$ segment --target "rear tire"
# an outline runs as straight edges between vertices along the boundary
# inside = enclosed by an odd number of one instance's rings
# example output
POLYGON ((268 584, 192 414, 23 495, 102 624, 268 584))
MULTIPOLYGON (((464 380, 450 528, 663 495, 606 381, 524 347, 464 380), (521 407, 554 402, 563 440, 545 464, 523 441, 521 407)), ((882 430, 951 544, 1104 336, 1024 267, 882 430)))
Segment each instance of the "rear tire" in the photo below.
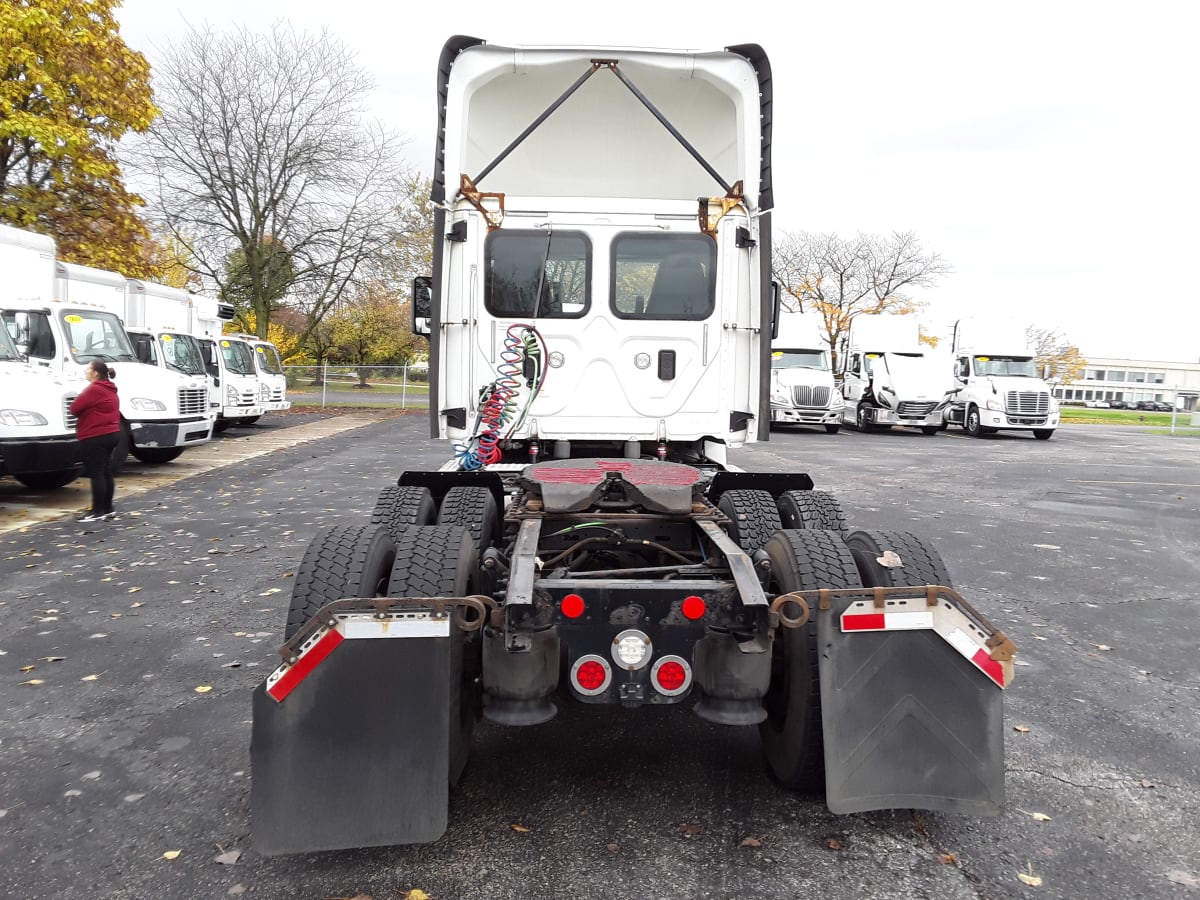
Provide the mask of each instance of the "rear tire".
POLYGON ((901 532, 856 530, 845 535, 845 540, 857 565, 864 587, 889 587, 920 586, 929 584, 953 587, 947 568, 936 550, 913 533, 901 532), (902 566, 885 566, 878 561, 889 549, 899 556, 902 566))
POLYGON ((1036 439, 1041 440, 1048 440, 1053 434, 1055 429, 1034 429, 1033 433, 1036 439))
POLYGON ((64 486, 75 480, 80 472, 74 469, 51 472, 33 472, 14 474, 15 478, 27 487, 34 490, 53 490, 64 486))
POLYGON ((921 430, 923 434, 928 435, 933 435, 937 434, 940 430, 944 430, 942 426, 921 426, 921 430))
POLYGON ((829 434, 837 434, 841 427, 839 424, 826 424, 824 427, 826 432, 829 434))
MULTIPOLYGON (((768 716, 758 727, 766 761, 772 776, 784 786, 797 791, 820 793, 824 787, 824 756, 816 615, 802 628, 777 628, 772 651, 772 677, 764 703, 768 716)), ((809 530, 782 530, 773 535, 764 547, 771 561, 770 592, 779 594, 802 590, 854 588, 862 586, 855 562, 840 533, 809 530)))
POLYGON ((380 493, 371 516, 371 523, 385 525, 394 541, 398 541, 400 537, 408 527, 430 525, 434 523, 436 516, 436 507, 429 489, 421 486, 405 485, 407 486, 391 486, 384 489, 380 493))
POLYGON ((845 515, 838 501, 828 492, 812 490, 793 490, 785 492, 780 496, 777 504, 783 528, 792 529, 807 529, 826 530, 843 532, 847 531, 845 515))
POLYGON ((290 639, 327 603, 346 598, 384 596, 397 552, 386 528, 378 525, 331 528, 317 534, 310 543, 297 571, 285 627, 285 640, 290 639))
MULTIPOLYGON (((478 580, 478 554, 470 532, 465 527, 439 525, 420 528, 408 528, 397 544, 386 595, 394 597, 463 597, 476 592, 478 580)), ((472 632, 470 641, 462 630, 452 625, 450 630, 449 763, 449 782, 452 787, 459 782, 468 759, 474 724, 481 711, 480 677, 481 665, 481 643, 478 639, 479 631, 472 632)))
POLYGON ((184 451, 184 447, 160 448, 140 448, 135 446, 131 450, 134 457, 144 463, 157 465, 172 461, 180 456, 184 451))
POLYGON ((481 553, 494 543, 497 535, 499 518, 496 501, 490 488, 478 486, 457 486, 448 490, 443 499, 437 517, 437 524, 462 526, 469 529, 477 549, 481 553))
POLYGON ((727 530, 730 537, 748 554, 763 547, 774 533, 783 527, 775 500, 768 491, 735 489, 725 491, 719 498, 717 506, 731 520, 727 530))

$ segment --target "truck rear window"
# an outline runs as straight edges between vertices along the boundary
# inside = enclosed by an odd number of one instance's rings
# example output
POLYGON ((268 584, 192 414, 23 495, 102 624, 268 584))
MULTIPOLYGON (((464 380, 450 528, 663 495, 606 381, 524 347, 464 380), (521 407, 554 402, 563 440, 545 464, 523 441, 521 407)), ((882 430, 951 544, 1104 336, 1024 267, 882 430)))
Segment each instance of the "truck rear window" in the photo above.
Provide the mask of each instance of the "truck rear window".
POLYGON ((571 318, 583 316, 589 308, 591 264, 591 247, 583 234, 546 229, 537 231, 497 231, 488 236, 485 246, 485 307, 492 316, 506 318, 571 318))
POLYGON ((614 240, 612 256, 612 309, 619 318, 666 320, 705 320, 713 313, 716 253, 713 241, 703 234, 669 235, 649 235, 620 235, 614 240))

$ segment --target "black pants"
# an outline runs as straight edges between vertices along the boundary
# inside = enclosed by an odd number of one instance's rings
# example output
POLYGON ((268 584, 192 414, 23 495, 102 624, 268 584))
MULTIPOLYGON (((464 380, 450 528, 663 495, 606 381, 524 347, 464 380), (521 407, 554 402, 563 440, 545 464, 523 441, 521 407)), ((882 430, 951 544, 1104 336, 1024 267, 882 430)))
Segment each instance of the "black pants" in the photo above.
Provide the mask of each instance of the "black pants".
POLYGON ((108 434, 90 438, 79 441, 81 455, 85 474, 91 479, 92 503, 92 513, 97 516, 113 512, 114 480, 112 465, 112 452, 119 442, 120 436, 119 431, 108 434))

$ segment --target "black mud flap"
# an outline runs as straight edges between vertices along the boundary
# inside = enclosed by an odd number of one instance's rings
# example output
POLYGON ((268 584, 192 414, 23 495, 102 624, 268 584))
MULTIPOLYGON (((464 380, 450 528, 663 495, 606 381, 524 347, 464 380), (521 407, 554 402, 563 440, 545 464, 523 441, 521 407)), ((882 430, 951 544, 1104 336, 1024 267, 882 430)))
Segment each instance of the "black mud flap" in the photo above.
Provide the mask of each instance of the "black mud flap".
MULTIPOLYGON (((1004 799, 1004 777, 1001 667, 978 658, 1001 681, 995 681, 967 657, 971 650, 960 633, 950 633, 958 642, 958 648, 933 629, 843 631, 842 613, 864 609, 866 603, 839 597, 833 600, 832 609, 818 612, 819 661, 828 808, 838 814, 893 808, 916 808, 979 816, 1000 814, 1004 799)), ((882 629, 883 614, 876 616, 882 629)))
POLYGON ((436 841, 446 830, 448 805, 450 641, 447 636, 399 636, 394 629, 390 635, 356 640, 367 635, 331 631, 295 664, 288 682, 261 683, 254 693, 251 754, 252 776, 252 838, 257 851, 269 855, 436 841))

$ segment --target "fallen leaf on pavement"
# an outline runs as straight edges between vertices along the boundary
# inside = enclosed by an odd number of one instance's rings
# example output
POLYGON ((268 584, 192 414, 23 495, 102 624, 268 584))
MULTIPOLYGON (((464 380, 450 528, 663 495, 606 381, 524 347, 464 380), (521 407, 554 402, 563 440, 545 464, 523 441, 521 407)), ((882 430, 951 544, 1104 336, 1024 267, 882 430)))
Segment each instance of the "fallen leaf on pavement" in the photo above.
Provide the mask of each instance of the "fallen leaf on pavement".
POLYGON ((80 680, 86 682, 96 681, 100 677, 100 673, 96 673, 98 674, 94 674, 82 677, 80 680))
POLYGON ((1031 729, 1029 727, 1021 725, 1013 726, 1013 730, 1020 733, 1029 733, 1031 729))
POLYGON ((510 824, 511 831, 512 830, 519 833, 527 833, 531 831, 531 829, 523 825, 519 824, 510 824))
POLYGON ((1200 879, 1190 873, 1180 870, 1173 870, 1165 873, 1165 877, 1173 883, 1189 887, 1200 887, 1200 879))
POLYGON ((1029 863, 1027 873, 1023 872, 1017 874, 1018 879, 1028 886, 1036 887, 1041 886, 1043 882, 1041 877, 1033 874, 1031 862, 1029 863))
POLYGON ((202 685, 195 688, 194 687, 194 691, 201 694, 210 692, 212 690, 212 686, 208 685, 202 685))
POLYGON ((698 823, 683 823, 676 826, 676 829, 680 835, 686 838, 690 838, 702 833, 703 827, 698 823))
POLYGON ((65 657, 59 656, 49 656, 47 657, 39 658, 39 661, 50 662, 60 662, 65 660, 65 657))
POLYGON ((612 853, 616 853, 620 851, 620 845, 614 842, 606 845, 607 850, 612 853))
POLYGON ((142 587, 136 587, 136 586, 128 589, 127 593, 135 593, 140 591, 142 587))
POLYGON ((1102 651, 1108 651, 1113 650, 1111 646, 1104 644, 1093 644, 1093 646, 1102 651))
POLYGON ((753 836, 747 836, 740 842, 739 847, 743 847, 758 848, 762 847, 762 840, 753 836))
POLYGON ((267 596, 275 594, 280 593, 282 589, 278 588, 271 588, 266 591, 259 594, 258 596, 267 596))
POLYGON ((36 686, 44 684, 44 681, 41 679, 32 679, 22 682, 18 683, 21 685, 36 686))
POLYGON ((182 850, 170 850, 166 851, 162 854, 162 858, 169 860, 173 860, 180 856, 182 850))
POLYGON ((26 673, 34 670, 37 667, 34 665, 26 665, 28 666, 21 667, 19 671, 22 673, 26 673))
POLYGON ((955 865, 957 862, 957 856, 953 853, 939 853, 937 856, 938 860, 944 864, 949 865, 955 865))
POLYGON ((132 603, 130 608, 134 609, 139 608, 144 604, 140 601, 139 601, 132 603))
POLYGON ((223 852, 214 857, 213 861, 222 865, 232 865, 236 864, 242 855, 242 851, 236 849, 223 852))
POLYGON ((1031 812, 1018 808, 1018 811, 1036 821, 1043 822, 1053 820, 1047 815, 1040 812, 1031 812))
POLYGON ((1144 788, 1152 788, 1156 787, 1155 783, 1146 779, 1142 779, 1137 781, 1135 783, 1144 788))
POLYGON ((429 896, 422 889, 412 889, 403 895, 402 900, 430 900, 429 896))
POLYGON ((835 836, 829 836, 824 839, 823 843, 826 849, 837 851, 843 850, 845 846, 841 839, 835 836))
POLYGON ((884 567, 893 568, 903 566, 903 562, 900 556, 890 549, 883 553, 881 557, 877 558, 877 562, 884 567))

